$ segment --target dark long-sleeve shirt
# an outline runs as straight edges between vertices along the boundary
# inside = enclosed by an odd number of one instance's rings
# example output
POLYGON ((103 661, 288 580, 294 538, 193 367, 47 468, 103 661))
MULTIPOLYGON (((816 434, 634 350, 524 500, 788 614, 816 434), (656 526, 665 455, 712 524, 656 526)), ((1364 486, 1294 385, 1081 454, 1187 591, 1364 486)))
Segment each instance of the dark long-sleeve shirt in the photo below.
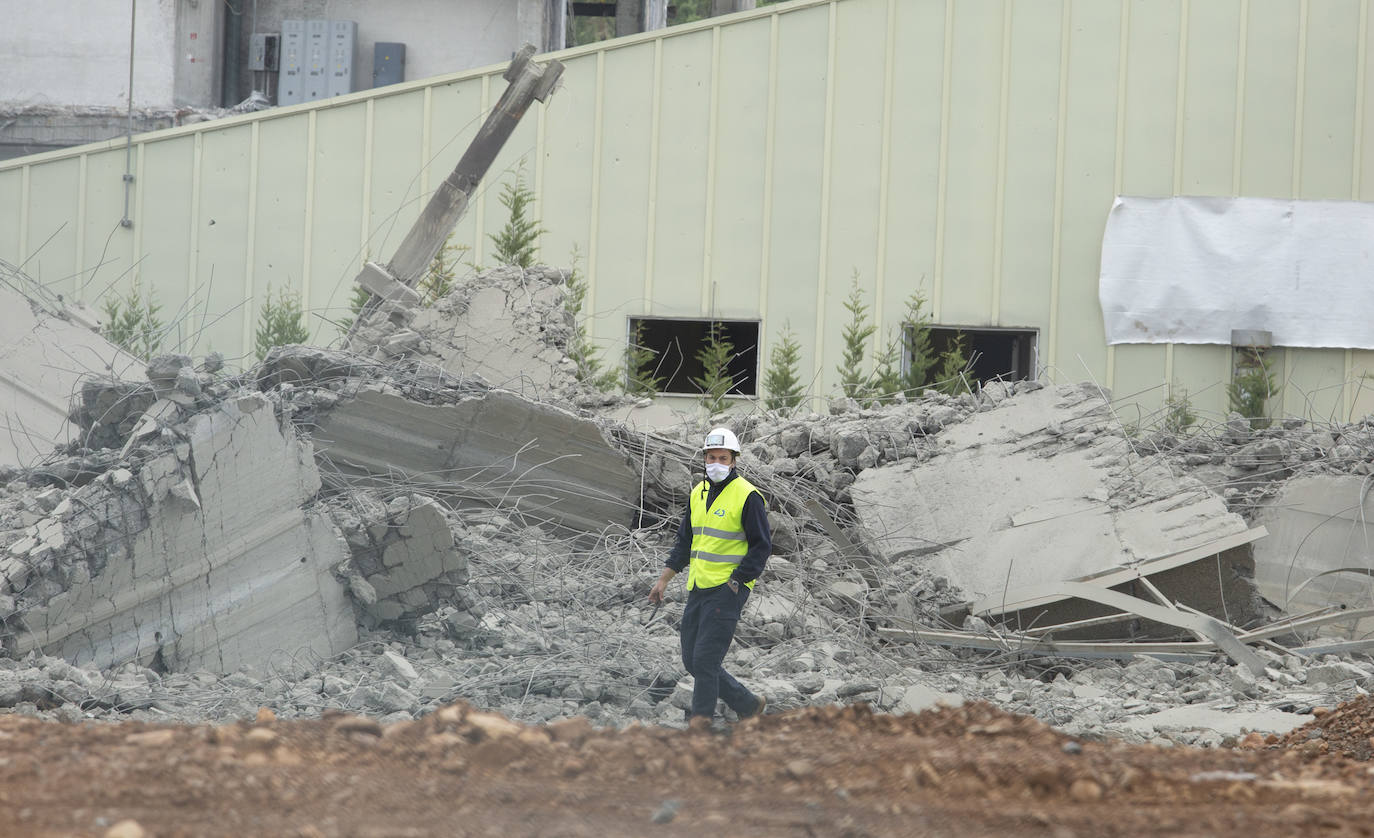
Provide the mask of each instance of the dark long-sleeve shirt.
MULTIPOLYGON (((767 559, 771 552, 771 533, 767 518, 767 507, 759 492, 751 492, 744 503, 741 521, 747 541, 747 552, 730 577, 744 584, 756 580, 763 571, 767 559)), ((687 567, 690 558, 692 537, 690 505, 680 522, 675 543, 664 564, 679 574, 687 567)), ((708 508, 727 484, 737 477, 733 468, 726 479, 718 483, 709 484, 707 503, 708 508)))

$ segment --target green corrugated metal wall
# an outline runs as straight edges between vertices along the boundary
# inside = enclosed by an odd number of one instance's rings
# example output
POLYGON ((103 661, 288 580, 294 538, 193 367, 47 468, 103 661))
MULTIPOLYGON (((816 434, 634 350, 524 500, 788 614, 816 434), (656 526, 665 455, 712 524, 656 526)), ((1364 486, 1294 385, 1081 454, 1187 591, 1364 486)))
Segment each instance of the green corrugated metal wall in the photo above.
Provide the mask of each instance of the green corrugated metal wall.
MULTIPOLYGON (((478 264, 490 257, 485 235, 505 221, 495 188, 521 162, 539 197, 545 260, 566 264, 576 246, 591 283, 592 333, 615 355, 623 345, 627 316, 762 318, 765 353, 786 321, 799 333, 820 393, 833 391, 850 279, 856 271, 885 328, 896 326, 906 296, 923 289, 942 324, 1040 329, 1039 360, 1055 379, 1095 381, 1156 407, 1173 381, 1207 411, 1222 411, 1230 350, 1204 346, 1105 346, 1096 290, 1102 231, 1114 194, 1172 194, 1358 199, 1370 194, 1368 98, 1369 0, 799 0, 782 5, 566 52, 564 87, 520 125, 457 234, 478 264)), ((250 347, 256 306, 268 285, 299 289, 308 308, 328 318, 343 315, 361 259, 388 257, 431 189, 452 167, 504 86, 497 67, 348 97, 135 137, 132 228, 122 228, 125 151, 119 140, 0 164, 0 253, 64 293, 90 301, 139 275, 169 310, 184 307, 186 335, 233 356, 250 347)), ((1370 352, 1282 351, 1285 411, 1333 418, 1374 408, 1374 395, 1343 384, 1374 368, 1370 352)))

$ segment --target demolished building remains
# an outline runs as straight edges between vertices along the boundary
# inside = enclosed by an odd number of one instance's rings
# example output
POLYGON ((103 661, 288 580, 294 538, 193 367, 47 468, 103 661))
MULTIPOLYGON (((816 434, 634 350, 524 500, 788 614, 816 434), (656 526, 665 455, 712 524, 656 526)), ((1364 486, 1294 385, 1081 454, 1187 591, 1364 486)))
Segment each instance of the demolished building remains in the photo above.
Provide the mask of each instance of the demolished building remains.
MULTIPOLYGON (((675 606, 656 619, 643 600, 690 484, 697 423, 648 431, 616 420, 565 371, 561 271, 488 271, 430 310, 413 351, 383 354, 284 346, 240 376, 177 355, 155 358, 141 381, 92 376, 72 396, 73 440, 9 481, 0 497, 5 658, 0 658, 0 705, 64 717, 230 718, 266 705, 286 718, 333 707, 405 719, 458 697, 529 721, 583 714, 608 725, 638 720, 680 725, 691 681, 676 669, 675 606), (472 291, 523 280, 543 301, 501 328, 527 331, 551 372, 523 396, 461 366, 462 341, 434 341, 434 334, 459 335, 472 291)), ((757 412, 731 417, 745 442, 745 469, 769 497, 776 552, 741 624, 733 659, 777 708, 859 700, 896 713, 981 698, 1078 733, 1210 745, 1246 730, 1283 731, 1309 720, 1308 709, 1357 694, 1374 682, 1374 667, 1349 636, 1318 638, 1369 604, 1353 589, 1344 600, 1276 602, 1271 580, 1289 572, 1306 597, 1322 593, 1325 567, 1257 549, 1302 528, 1281 519, 1307 507, 1284 496, 1317 480, 1336 487, 1309 515, 1342 503, 1355 524, 1364 480, 1367 427, 1237 429, 1170 439, 1126 433, 1097 388, 1021 382, 867 408, 840 400, 824 416, 757 412)))
MULTIPOLYGON (((160 355, 132 377, 97 343, 101 364, 65 364, 70 440, 44 428, 54 452, 9 473, 0 502, 0 706, 70 718, 140 712, 189 719, 235 717, 265 705, 287 718, 335 707, 406 719, 457 697, 531 721, 580 714, 615 725, 632 719, 680 725, 691 687, 675 666, 674 609, 662 620, 643 601, 693 480, 697 437, 714 416, 654 428, 626 421, 627 403, 577 381, 565 270, 506 267, 480 273, 428 306, 413 287, 516 119, 557 81, 560 66, 533 67, 524 51, 506 74, 512 86, 387 266, 367 262, 357 280, 370 294, 341 348, 279 346, 251 370, 229 375, 218 358, 160 355)), ((837 399, 825 414, 735 413, 749 479, 768 496, 775 553, 742 621, 731 662, 748 669, 772 708, 860 700, 899 713, 978 697, 1081 733, 1212 745, 1245 730, 1284 731, 1309 721, 1312 706, 1365 691, 1374 676, 1358 621, 1372 616, 1365 556, 1330 546, 1362 529, 1371 440, 1366 426, 1254 428, 1242 419, 1180 437, 1123 427, 1100 387, 993 381, 956 397, 934 392, 875 406, 837 399), (1332 519, 1331 537, 1309 537, 1332 519)), ((32 369, 53 364, 13 353, 9 390, 33 398, 32 369)))

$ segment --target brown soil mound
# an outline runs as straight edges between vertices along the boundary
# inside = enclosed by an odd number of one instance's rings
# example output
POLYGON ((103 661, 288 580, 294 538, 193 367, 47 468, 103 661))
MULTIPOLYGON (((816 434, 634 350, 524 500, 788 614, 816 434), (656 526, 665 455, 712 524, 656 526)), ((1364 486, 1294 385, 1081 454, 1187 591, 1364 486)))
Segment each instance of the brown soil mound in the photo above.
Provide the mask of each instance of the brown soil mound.
POLYGON ((1036 721, 979 704, 911 716, 877 716, 863 706, 807 709, 745 722, 727 734, 638 727, 601 731, 580 717, 530 728, 458 703, 419 720, 384 726, 363 717, 336 715, 310 722, 280 722, 264 710, 256 721, 213 727, 49 723, 18 716, 0 716, 0 835, 107 835, 468 836, 609 836, 734 834, 752 836, 1071 835, 1368 835, 1374 822, 1374 782, 1358 762, 1291 749, 1202 751, 1073 741, 1036 721))
POLYGON ((1374 696, 1361 696, 1334 709, 1317 708, 1313 711, 1318 717, 1313 721, 1292 731, 1279 741, 1285 747, 1294 747, 1319 753, 1330 753, 1361 761, 1368 761, 1374 752, 1374 696))

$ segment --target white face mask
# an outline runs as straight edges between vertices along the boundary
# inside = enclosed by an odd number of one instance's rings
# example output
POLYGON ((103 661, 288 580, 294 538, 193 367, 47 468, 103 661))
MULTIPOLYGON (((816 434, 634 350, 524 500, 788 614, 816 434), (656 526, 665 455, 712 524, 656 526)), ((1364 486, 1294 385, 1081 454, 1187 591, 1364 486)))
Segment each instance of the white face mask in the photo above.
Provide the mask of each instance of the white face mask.
POLYGON ((706 464, 705 468, 708 478, 713 482, 717 483, 725 479, 728 475, 731 469, 729 465, 718 463, 706 464))

